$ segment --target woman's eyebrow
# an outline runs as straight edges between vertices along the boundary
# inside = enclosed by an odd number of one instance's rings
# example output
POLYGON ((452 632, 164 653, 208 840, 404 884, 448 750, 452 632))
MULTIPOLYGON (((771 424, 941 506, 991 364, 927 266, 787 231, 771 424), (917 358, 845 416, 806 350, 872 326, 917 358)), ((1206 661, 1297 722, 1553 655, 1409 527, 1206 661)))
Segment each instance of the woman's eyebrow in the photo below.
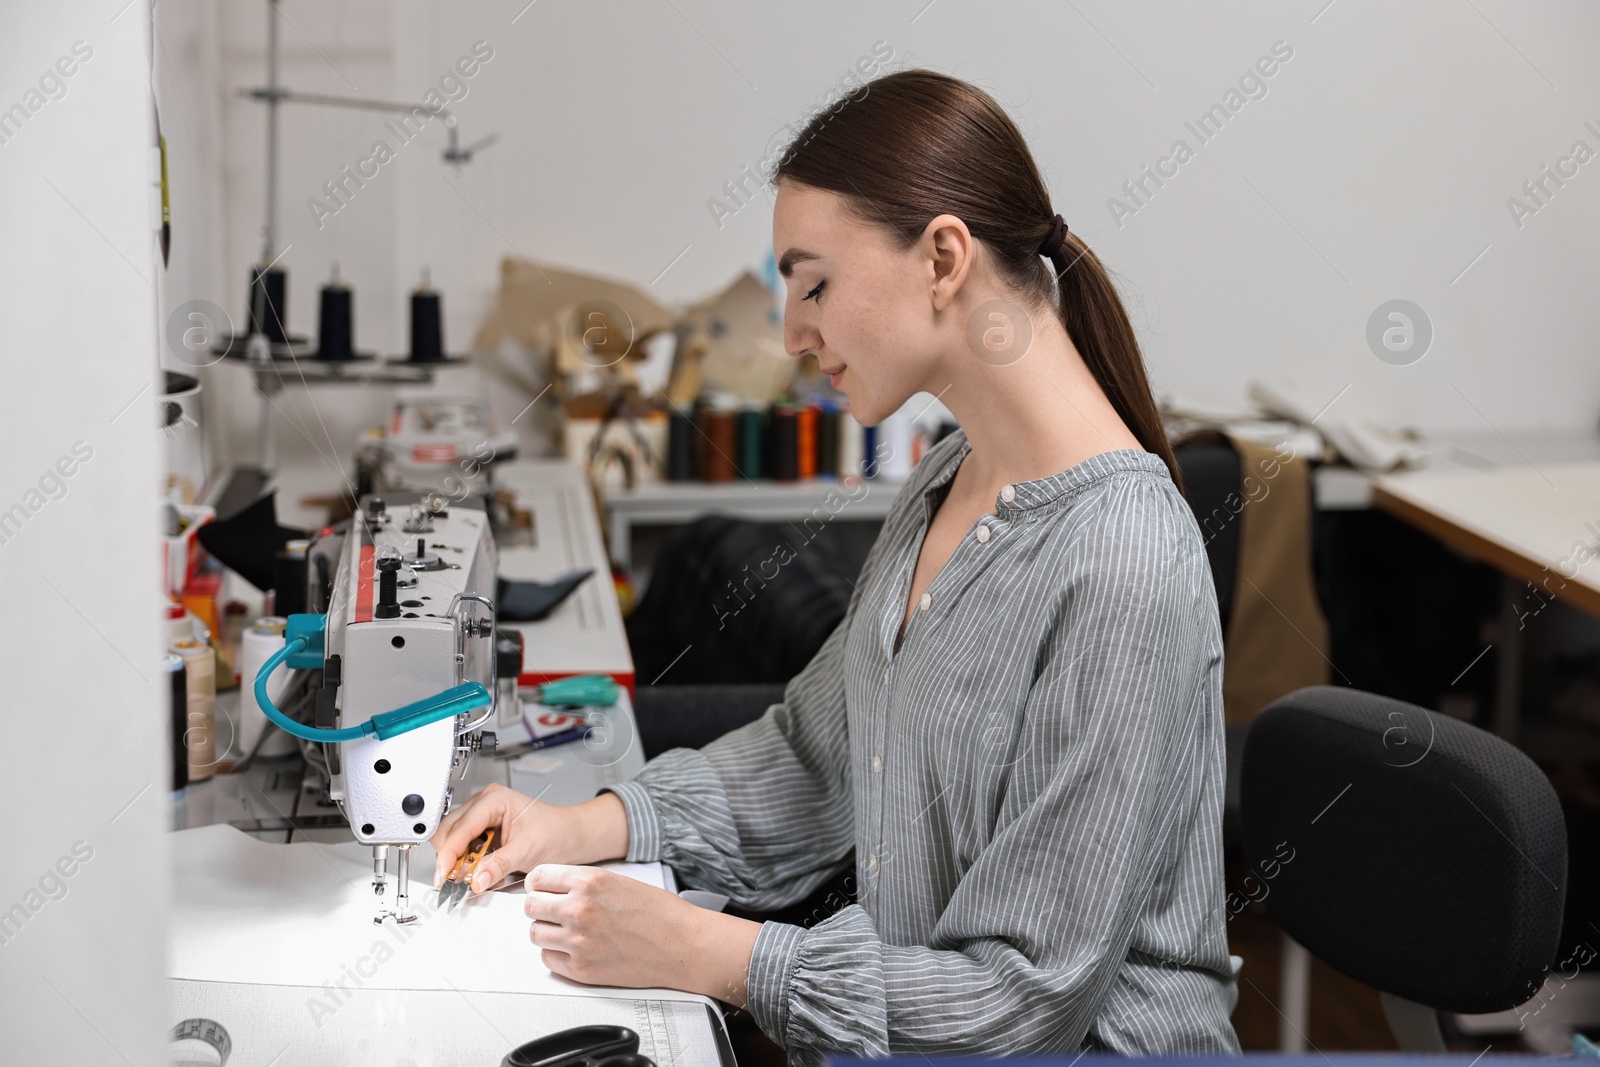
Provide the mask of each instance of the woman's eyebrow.
POLYGON ((778 267, 779 272, 783 277, 787 278, 791 275, 793 268, 797 263, 821 258, 817 254, 797 249, 789 249, 783 255, 779 262, 778 267))

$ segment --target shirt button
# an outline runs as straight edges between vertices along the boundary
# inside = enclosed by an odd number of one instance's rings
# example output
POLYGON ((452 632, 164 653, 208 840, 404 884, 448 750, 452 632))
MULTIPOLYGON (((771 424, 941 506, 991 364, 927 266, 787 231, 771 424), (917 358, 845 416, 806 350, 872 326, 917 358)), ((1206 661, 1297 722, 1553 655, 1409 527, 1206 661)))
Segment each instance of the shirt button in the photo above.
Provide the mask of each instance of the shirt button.
POLYGON ((931 606, 931 594, 925 592, 921 597, 919 601, 919 606, 920 610, 926 612, 931 606))
POLYGON ((872 766, 874 773, 882 773, 884 764, 881 755, 874 755, 872 759, 872 766))
POLYGON ((876 872, 879 867, 879 860, 877 854, 875 852, 869 856, 869 871, 876 872))
POLYGON ((886 666, 883 672, 883 684, 887 686, 890 680, 891 668, 886 666))
POLYGON ((991 534, 990 528, 985 524, 980 524, 977 528, 975 534, 977 541, 981 543, 986 543, 990 540, 991 534))
POLYGON ((1015 488, 1011 485, 1005 485, 1000 491, 1000 498, 1006 503, 1012 503, 1015 499, 1016 493, 1015 488))

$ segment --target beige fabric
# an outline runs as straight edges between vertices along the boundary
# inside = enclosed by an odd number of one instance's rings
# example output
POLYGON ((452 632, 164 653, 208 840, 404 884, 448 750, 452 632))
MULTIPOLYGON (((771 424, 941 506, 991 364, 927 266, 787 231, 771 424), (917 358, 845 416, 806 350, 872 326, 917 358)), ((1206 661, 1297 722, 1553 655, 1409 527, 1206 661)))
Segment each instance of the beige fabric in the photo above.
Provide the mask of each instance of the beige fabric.
POLYGON ((1238 566, 1232 608, 1225 635, 1224 707, 1227 726, 1246 724, 1268 703, 1301 687, 1329 683, 1328 626, 1316 597, 1311 561, 1312 478, 1309 462, 1297 457, 1286 458, 1273 446, 1230 437, 1241 463, 1241 497, 1238 566))

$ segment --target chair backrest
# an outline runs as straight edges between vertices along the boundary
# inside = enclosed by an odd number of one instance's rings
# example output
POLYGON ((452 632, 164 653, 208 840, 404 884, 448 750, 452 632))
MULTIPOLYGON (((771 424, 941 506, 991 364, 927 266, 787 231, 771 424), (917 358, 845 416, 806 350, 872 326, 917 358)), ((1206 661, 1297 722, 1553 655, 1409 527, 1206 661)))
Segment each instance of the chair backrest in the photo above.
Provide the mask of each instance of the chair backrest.
POLYGON ((1217 595, 1220 617, 1225 628, 1230 614, 1237 569, 1239 538, 1238 515, 1243 506, 1241 491, 1241 466, 1238 454, 1224 437, 1177 445, 1173 453, 1183 475, 1186 496, 1201 531, 1217 595))
POLYGON ((1547 778, 1523 752, 1483 730, 1407 703, 1346 688, 1312 687, 1285 696, 1264 709, 1251 726, 1244 753, 1241 794, 1246 854, 1253 868, 1243 892, 1264 902, 1287 934, 1338 970, 1380 990, 1447 1012, 1482 1013, 1510 1009, 1536 993, 1559 947, 1567 869, 1567 843, 1562 810, 1547 778))

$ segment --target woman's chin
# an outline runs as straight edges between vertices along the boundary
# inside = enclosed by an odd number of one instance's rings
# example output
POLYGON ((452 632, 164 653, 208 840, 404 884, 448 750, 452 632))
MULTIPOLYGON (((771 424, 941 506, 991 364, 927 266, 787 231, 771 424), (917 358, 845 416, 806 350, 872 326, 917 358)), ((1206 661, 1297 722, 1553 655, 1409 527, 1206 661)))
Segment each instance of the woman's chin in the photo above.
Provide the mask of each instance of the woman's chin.
POLYGON ((881 400, 865 397, 850 397, 850 412, 857 422, 865 427, 877 427, 898 409, 898 405, 887 409, 881 400))

